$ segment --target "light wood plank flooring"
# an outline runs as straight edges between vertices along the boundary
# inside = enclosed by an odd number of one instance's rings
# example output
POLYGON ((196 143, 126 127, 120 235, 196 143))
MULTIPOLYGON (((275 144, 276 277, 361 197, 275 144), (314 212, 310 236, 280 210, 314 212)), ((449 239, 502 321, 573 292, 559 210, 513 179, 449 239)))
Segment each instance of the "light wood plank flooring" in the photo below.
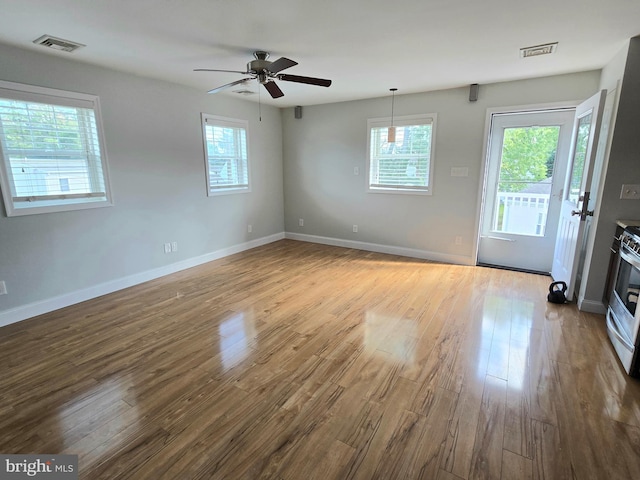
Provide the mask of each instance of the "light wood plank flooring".
POLYGON ((640 382, 625 376, 606 337, 603 316, 581 313, 573 305, 557 306, 546 302, 549 277, 486 268, 446 265, 399 257, 284 240, 0 329, 0 453, 78 453, 81 479, 445 479, 627 479, 640 477, 640 382))

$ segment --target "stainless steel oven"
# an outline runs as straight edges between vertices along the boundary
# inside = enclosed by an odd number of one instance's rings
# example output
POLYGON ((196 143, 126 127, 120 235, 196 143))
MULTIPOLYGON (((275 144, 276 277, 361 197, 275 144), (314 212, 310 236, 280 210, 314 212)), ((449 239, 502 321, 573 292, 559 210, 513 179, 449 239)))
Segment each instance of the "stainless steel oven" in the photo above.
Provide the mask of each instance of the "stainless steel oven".
POLYGON ((640 310, 637 306, 640 293, 640 227, 630 227, 625 230, 622 235, 619 253, 619 263, 607 314, 607 331, 610 339, 626 372, 632 376, 640 376, 640 310))

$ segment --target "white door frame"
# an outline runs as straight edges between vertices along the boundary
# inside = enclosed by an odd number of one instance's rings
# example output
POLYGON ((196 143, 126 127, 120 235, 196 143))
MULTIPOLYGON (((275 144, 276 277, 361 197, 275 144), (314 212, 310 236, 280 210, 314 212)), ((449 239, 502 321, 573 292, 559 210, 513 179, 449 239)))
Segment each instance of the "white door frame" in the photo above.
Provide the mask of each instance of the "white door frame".
POLYGON ((606 87, 607 93, 607 101, 604 106, 602 123, 592 184, 592 194, 595 190, 595 197, 594 214, 591 220, 592 224, 586 240, 584 267, 577 297, 577 303, 579 310, 606 315, 607 306, 599 297, 586 299, 588 279, 591 275, 591 266, 593 257, 595 253, 595 237, 599 220, 604 188, 604 178, 607 170, 619 103, 621 88, 621 81, 617 80, 616 82, 606 87), (611 100, 611 104, 606 103, 611 100))
POLYGON ((488 164, 490 152, 490 137, 492 116, 495 114, 505 114, 525 112, 532 112, 565 108, 574 108, 581 103, 580 99, 575 101, 559 102, 539 104, 487 108, 485 119, 485 124, 483 146, 483 159, 480 173, 476 215, 474 236, 475 240, 474 250, 472 256, 472 265, 477 265, 482 221, 484 208, 483 201, 485 194, 487 182, 488 168, 488 164))
MULTIPOLYGON (((567 163, 563 160, 569 156, 575 112, 574 108, 562 108, 512 114, 492 114, 490 153, 487 165, 483 214, 478 254, 478 262, 482 265, 494 265, 545 273, 551 272, 553 257, 567 163), (552 183, 548 185, 549 192, 544 223, 541 231, 533 232, 537 224, 539 229, 540 211, 536 209, 535 214, 528 218, 529 229, 526 233, 513 224, 509 223, 507 229, 497 228, 497 206, 500 176, 502 171, 505 139, 511 129, 520 129, 524 131, 537 127, 556 128, 557 140, 555 148, 552 183)), ((507 221, 517 222, 523 219, 522 215, 530 214, 531 210, 523 211, 512 217, 509 216, 509 207, 504 205, 504 214, 507 221)), ((518 192, 511 194, 517 196, 523 194, 518 192)))
POLYGON ((584 101, 577 107, 574 124, 572 144, 567 172, 560 216, 559 230, 557 238, 552 269, 552 277, 557 281, 564 281, 568 286, 566 295, 569 300, 573 300, 579 266, 581 249, 585 238, 587 222, 587 215, 593 215, 595 201, 590 196, 593 175, 598 149, 601 126, 607 95, 607 91, 603 89, 584 101), (584 164, 579 192, 580 197, 574 200, 569 197, 570 185, 579 129, 580 120, 588 115, 592 116, 589 126, 584 164))

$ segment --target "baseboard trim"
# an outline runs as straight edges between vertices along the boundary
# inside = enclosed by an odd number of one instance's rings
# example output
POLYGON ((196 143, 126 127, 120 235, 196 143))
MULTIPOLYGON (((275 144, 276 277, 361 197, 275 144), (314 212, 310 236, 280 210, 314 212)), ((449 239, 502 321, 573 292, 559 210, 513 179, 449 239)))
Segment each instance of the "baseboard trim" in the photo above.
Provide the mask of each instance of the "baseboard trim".
POLYGON ((289 232, 285 232, 285 238, 295 240, 307 242, 375 252, 429 260, 439 262, 470 266, 474 265, 473 258, 464 256, 445 254, 422 250, 364 242, 348 240, 331 237, 327 237, 289 232))
POLYGON ((599 301, 589 300, 579 298, 577 303, 579 310, 591 313, 600 314, 604 315, 607 311, 607 307, 605 306, 603 302, 599 301))
POLYGON ((285 238, 284 232, 271 235, 188 259, 107 282, 66 294, 0 312, 0 327, 19 322, 42 314, 47 313, 104 295, 152 280, 244 251, 281 240, 285 238))

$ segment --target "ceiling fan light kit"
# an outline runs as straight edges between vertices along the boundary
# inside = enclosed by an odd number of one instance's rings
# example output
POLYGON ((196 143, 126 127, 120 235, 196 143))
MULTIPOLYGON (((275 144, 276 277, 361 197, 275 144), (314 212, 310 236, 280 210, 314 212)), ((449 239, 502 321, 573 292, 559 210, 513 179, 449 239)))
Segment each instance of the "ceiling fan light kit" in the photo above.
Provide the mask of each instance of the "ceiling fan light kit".
POLYGON ((225 72, 230 73, 236 73, 249 76, 249 78, 245 78, 220 86, 208 91, 208 93, 216 93, 239 84, 243 84, 254 79, 258 80, 275 100, 285 95, 274 80, 278 80, 327 87, 331 85, 331 80, 287 74, 280 74, 281 71, 297 65, 298 63, 285 57, 282 57, 272 62, 268 60, 270 53, 263 51, 255 51, 253 60, 247 63, 247 71, 242 71, 211 69, 196 69, 193 71, 225 72))

